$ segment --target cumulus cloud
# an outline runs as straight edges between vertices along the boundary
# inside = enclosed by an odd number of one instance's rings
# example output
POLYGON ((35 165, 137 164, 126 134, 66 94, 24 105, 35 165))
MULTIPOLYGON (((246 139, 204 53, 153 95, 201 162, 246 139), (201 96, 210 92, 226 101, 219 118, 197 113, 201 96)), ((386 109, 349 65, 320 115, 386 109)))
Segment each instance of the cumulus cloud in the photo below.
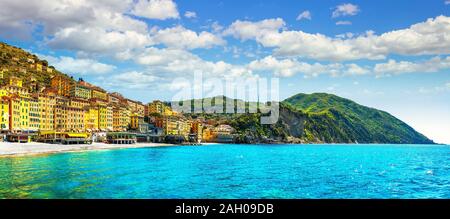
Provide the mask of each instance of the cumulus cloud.
POLYGON ((197 16, 196 12, 190 11, 186 11, 184 15, 186 18, 196 18, 197 16))
POLYGON ((55 57, 53 56, 39 55, 39 57, 48 61, 49 65, 53 65, 57 69, 63 72, 68 73, 79 75, 83 75, 102 74, 108 73, 117 68, 113 65, 105 64, 92 59, 79 59, 71 57, 65 56, 55 57))
POLYGON ((428 73, 437 72, 441 70, 448 69, 450 68, 450 56, 444 58, 438 57, 434 57, 428 60, 423 61, 419 62, 403 61, 390 60, 384 63, 380 63, 376 64, 374 68, 374 72, 378 74, 391 74, 414 73, 428 73))
POLYGON ((302 12, 297 16, 296 20, 300 20, 305 19, 310 20, 312 19, 311 12, 307 10, 302 12))
POLYGON ((142 71, 121 73, 119 76, 114 76, 114 81, 109 78, 102 78, 104 86, 109 87, 122 86, 126 87, 128 86, 136 88, 149 88, 156 87, 163 90, 169 89, 173 84, 174 80, 179 79, 183 80, 190 79, 197 73, 201 73, 206 80, 211 79, 241 81, 250 78, 256 78, 259 76, 254 74, 244 65, 236 65, 221 61, 214 62, 205 60, 190 52, 182 49, 170 48, 162 48, 150 47, 141 51, 130 54, 129 58, 146 69, 142 71), (122 83, 118 85, 115 81, 122 83))
POLYGON ((154 34, 153 38, 155 42, 162 43, 169 47, 178 48, 192 49, 199 48, 210 48, 214 46, 223 45, 225 44, 225 41, 220 37, 208 32, 204 31, 197 34, 196 32, 187 29, 181 26, 176 26, 176 27, 164 29, 158 31, 154 34))
POLYGON ((360 10, 358 6, 350 3, 346 3, 336 6, 335 10, 333 11, 332 16, 334 18, 342 16, 353 16, 357 14, 360 10))
POLYGON ((54 37, 47 42, 49 46, 59 49, 67 49, 92 53, 112 53, 129 50, 130 49, 142 47, 151 43, 151 40, 148 35, 138 33, 134 31, 110 31, 100 28, 67 27, 55 33, 54 37))
POLYGON ((149 73, 151 73, 162 78, 167 78, 167 74, 171 80, 174 77, 180 77, 191 76, 196 72, 201 72, 206 77, 228 78, 249 77, 253 76, 251 71, 250 71, 244 66, 230 64, 223 61, 214 62, 205 60, 190 52, 182 49, 170 48, 162 48, 150 47, 129 56, 133 61, 147 68, 149 73))
POLYGON ((355 64, 350 64, 332 63, 328 64, 314 63, 300 62, 294 59, 278 59, 272 56, 268 56, 262 59, 253 61, 247 65, 249 69, 257 72, 261 71, 266 72, 273 72, 277 76, 286 77, 290 77, 296 74, 304 74, 305 77, 313 77, 317 76, 321 74, 329 74, 333 76, 356 75, 368 74, 370 70, 364 67, 361 67, 355 64))
POLYGON ((136 3, 131 13, 137 16, 143 17, 151 19, 157 19, 162 20, 171 19, 178 19, 179 17, 179 12, 178 12, 176 3, 171 0, 138 0, 137 5, 136 3))
POLYGON ((153 83, 159 79, 159 78, 155 76, 150 73, 143 71, 132 71, 128 72, 125 72, 118 74, 111 76, 113 77, 107 78, 103 78, 103 85, 107 87, 119 88, 134 89, 138 89, 149 88, 149 85, 153 83))
POLYGON ((242 21, 238 20, 234 22, 224 31, 224 35, 231 35, 238 39, 245 40, 254 39, 254 38, 258 39, 274 33, 278 33, 279 30, 285 27, 286 23, 280 17, 275 19, 267 19, 260 21, 256 22, 246 21, 242 21))
POLYGON ((281 18, 264 20, 255 22, 245 21, 236 21, 229 26, 224 32, 224 34, 231 35, 238 39, 245 40, 253 39, 265 47, 274 48, 275 55, 280 56, 293 56, 304 57, 322 60, 338 61, 364 59, 384 59, 389 54, 412 55, 438 55, 450 53, 450 18, 442 15, 435 18, 431 18, 423 22, 412 25, 408 28, 384 33, 380 35, 376 35, 371 31, 359 36, 346 39, 329 37, 320 33, 312 34, 301 31, 285 30, 285 23, 281 18))
MULTIPOLYGON (((42 34, 45 43, 54 49, 62 49, 71 50, 87 56, 95 56, 100 55, 111 56, 122 60, 127 58, 131 51, 138 50, 149 46, 160 45, 187 49, 208 48, 219 45, 224 45, 225 41, 221 37, 205 31, 198 33, 180 26, 160 30, 156 27, 149 28, 146 23, 129 15, 134 13, 141 16, 158 19, 175 18, 179 16, 174 2, 170 0, 141 0, 137 1, 129 0, 68 1, 64 0, 30 0, 25 4, 10 0, 4 0, 0 9, 0 35, 25 38, 26 34, 30 37, 32 32, 38 31, 38 34, 42 34)), ((192 17, 193 13, 186 13, 192 17)))

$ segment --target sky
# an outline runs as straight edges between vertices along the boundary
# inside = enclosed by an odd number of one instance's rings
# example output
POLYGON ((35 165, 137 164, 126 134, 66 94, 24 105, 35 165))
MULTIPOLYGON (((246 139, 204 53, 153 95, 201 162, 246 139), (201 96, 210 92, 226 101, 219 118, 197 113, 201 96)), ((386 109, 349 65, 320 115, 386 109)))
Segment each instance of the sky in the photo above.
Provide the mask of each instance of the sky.
MULTIPOLYGON (((215 78, 222 80, 243 81, 258 78, 279 78, 279 95, 282 100, 298 93, 326 92, 348 98, 364 105, 386 111, 409 124, 415 129, 438 143, 450 143, 450 0, 427 0, 421 1, 399 0, 358 1, 312 0, 254 0, 250 1, 220 0, 100 0, 93 1, 39 0, 19 1, 15 0, 1 0, 0 15, 0 41, 20 47, 39 56, 61 71, 137 100, 149 102, 155 99, 170 100, 184 87, 193 82, 194 74, 200 72, 205 80, 215 78)), ((214 92, 203 89, 206 97, 214 92)))

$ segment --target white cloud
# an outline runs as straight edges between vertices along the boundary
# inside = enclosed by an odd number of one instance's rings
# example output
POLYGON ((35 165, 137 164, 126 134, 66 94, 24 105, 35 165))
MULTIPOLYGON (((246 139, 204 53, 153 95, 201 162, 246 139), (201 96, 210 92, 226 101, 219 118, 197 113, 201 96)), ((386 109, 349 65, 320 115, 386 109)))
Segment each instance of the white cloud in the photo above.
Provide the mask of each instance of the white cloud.
POLYGON ((162 20, 171 19, 178 19, 179 17, 179 13, 177 9, 177 5, 171 0, 138 0, 137 5, 136 3, 131 13, 137 16, 143 17, 151 19, 157 19, 162 20))
POLYGON ((222 38, 211 33, 204 31, 197 34, 196 32, 187 29, 181 26, 176 26, 176 27, 159 30, 154 34, 153 38, 155 42, 162 43, 169 47, 176 48, 194 49, 197 48, 209 48, 220 45, 225 45, 226 43, 222 38))
POLYGON ((112 71, 117 68, 115 66, 99 62, 95 60, 91 59, 78 59, 70 57, 65 56, 55 57, 53 56, 39 55, 39 57, 48 61, 50 66, 51 65, 57 69, 65 73, 69 73, 73 74, 82 75, 103 74, 108 73, 112 71))
POLYGON ((285 26, 285 22, 280 17, 275 19, 268 19, 256 22, 246 21, 242 21, 238 20, 234 22, 224 31, 224 35, 231 35, 238 39, 245 40, 256 38, 261 38, 267 35, 273 34, 274 33, 278 33, 279 30, 285 26))
POLYGON ((186 18, 196 18, 197 16, 196 12, 190 11, 186 11, 184 15, 186 18))
POLYGON ((426 21, 412 25, 409 28, 397 30, 377 35, 370 31, 363 35, 356 37, 346 39, 329 37, 319 33, 312 34, 301 31, 285 30, 285 23, 281 18, 273 19, 269 19, 256 22, 244 21, 237 21, 231 24, 224 34, 243 40, 253 39, 265 47, 274 48, 274 54, 278 56, 292 56, 305 57, 315 59, 337 61, 363 59, 383 59, 389 54, 412 55, 438 55, 450 53, 450 18, 442 15, 435 18, 431 18, 426 21))
POLYGON ((107 87, 116 88, 137 89, 141 89, 150 88, 150 85, 156 82, 159 78, 147 72, 133 71, 129 71, 131 72, 126 72, 118 74, 108 78, 103 78, 103 85, 107 87))
MULTIPOLYGON (((9 0, 4 0, 0 9, 0 24, 6 23, 17 24, 14 28, 17 30, 28 29, 29 33, 37 31, 37 34, 42 34, 45 42, 54 48, 63 49, 68 49, 85 52, 103 52, 120 51, 126 49, 130 49, 150 43, 148 33, 147 24, 139 20, 130 17, 125 14, 129 7, 133 4, 133 0, 110 0, 88 1, 46 0, 39 1, 35 0, 27 1, 27 5, 21 2, 9 0)), ((3 34, 4 28, 0 26, 0 34, 3 34)))
POLYGON ((360 10, 358 6, 350 3, 346 3, 336 6, 336 7, 332 14, 333 19, 334 18, 342 16, 353 16, 357 14, 360 10))
POLYGON ((302 12, 297 16, 296 20, 300 20, 304 19, 311 20, 312 18, 310 11, 307 10, 302 12))
POLYGON ((353 23, 349 21, 338 21, 337 20, 336 25, 350 25, 353 23))
POLYGON ((143 34, 132 31, 110 31, 100 28, 85 28, 81 26, 77 27, 70 27, 62 29, 55 33, 54 37, 48 41, 48 45, 54 48, 61 49, 68 49, 77 51, 79 50, 90 53, 114 53, 124 51, 135 48, 140 48, 145 46, 151 44, 151 40, 148 35, 143 34))
POLYGON ((156 88, 160 90, 166 90, 170 88, 174 80, 178 79, 181 80, 192 79, 195 73, 201 73, 205 80, 211 79, 228 80, 228 79, 238 81, 245 80, 248 78, 256 78, 259 76, 254 74, 245 66, 235 65, 221 61, 214 62, 205 60, 185 50, 172 48, 162 48, 150 47, 140 51, 130 54, 126 57, 139 64, 146 69, 142 71, 121 73, 119 76, 114 76, 113 79, 104 77, 99 79, 105 87, 121 87, 125 88, 129 87, 150 89, 148 88, 156 88))
POLYGON ((420 62, 398 61, 392 60, 392 59, 387 62, 381 63, 376 64, 374 68, 374 72, 378 74, 391 74, 414 73, 428 73, 437 72, 446 69, 450 69, 450 56, 444 58, 438 57, 434 57, 428 60, 420 62))
POLYGON ((284 59, 280 60, 272 56, 268 56, 262 59, 253 61, 247 65, 249 69, 257 72, 261 71, 266 72, 273 72, 275 75, 283 77, 290 77, 294 75, 299 73, 304 74, 305 77, 317 76, 321 74, 329 74, 333 76, 356 75, 360 75, 369 73, 371 71, 369 69, 359 66, 355 64, 350 64, 332 63, 328 64, 300 62, 294 59, 284 59))
POLYGON ((171 77, 192 75, 197 71, 202 72, 205 77, 218 77, 222 78, 231 77, 247 77, 253 74, 243 66, 229 64, 223 61, 211 62, 213 61, 207 61, 202 59, 196 55, 184 50, 167 48, 159 49, 161 48, 150 47, 138 54, 133 55, 132 58, 136 63, 146 66, 148 70, 156 75, 166 75, 170 73, 171 77))
POLYGON ((45 0, 41 1, 31 0, 25 4, 11 0, 4 0, 0 9, 0 36, 10 36, 16 38, 20 37, 31 36, 31 32, 37 31, 43 35, 43 41, 53 49, 64 49, 74 51, 80 56, 93 57, 100 55, 114 57, 120 60, 128 59, 133 50, 139 50, 149 46, 160 45, 185 49, 208 48, 227 43, 219 36, 205 31, 197 33, 180 26, 164 29, 153 27, 149 29, 146 23, 128 14, 134 12, 150 18, 161 19, 179 17, 175 2, 168 0, 153 0, 149 1, 141 0, 137 1, 129 0, 109 0, 87 1, 45 0))
POLYGON ((43 26, 45 34, 51 34, 64 27, 83 24, 87 26, 92 25, 106 27, 115 27, 120 26, 134 29, 139 28, 146 28, 145 23, 122 16, 122 12, 126 11, 128 6, 132 4, 132 0, 114 0, 108 1, 104 0, 96 1, 77 1, 55 0, 31 0, 24 4, 22 2, 11 0, 3 0, 0 9, 0 23, 7 23, 11 22, 16 24, 25 25, 31 25, 34 27, 43 26))
POLYGON ((445 0, 444 4, 447 5, 449 5, 450 4, 450 0, 445 0))

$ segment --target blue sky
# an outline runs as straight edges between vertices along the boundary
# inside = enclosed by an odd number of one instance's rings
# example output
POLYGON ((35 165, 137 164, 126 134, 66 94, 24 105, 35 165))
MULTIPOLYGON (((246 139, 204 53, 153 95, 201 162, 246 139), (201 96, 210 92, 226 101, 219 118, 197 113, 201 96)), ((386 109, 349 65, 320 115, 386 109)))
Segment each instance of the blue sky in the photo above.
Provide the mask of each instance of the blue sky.
POLYGON ((181 82, 188 82, 196 71, 201 72, 205 78, 232 78, 237 81, 252 78, 280 78, 280 98, 284 99, 297 93, 329 92, 351 99, 361 104, 387 111, 437 142, 450 143, 450 0, 413 1, 401 0, 393 1, 257 0, 248 1, 184 0, 137 0, 79 1, 70 2, 54 0, 28 1, 26 5, 19 1, 3 0, 0 10, 0 40, 21 47, 46 59, 60 70, 77 78, 81 77, 110 91, 118 91, 130 98, 146 102, 156 99, 170 100, 184 84, 174 84, 172 79, 181 78, 181 82))

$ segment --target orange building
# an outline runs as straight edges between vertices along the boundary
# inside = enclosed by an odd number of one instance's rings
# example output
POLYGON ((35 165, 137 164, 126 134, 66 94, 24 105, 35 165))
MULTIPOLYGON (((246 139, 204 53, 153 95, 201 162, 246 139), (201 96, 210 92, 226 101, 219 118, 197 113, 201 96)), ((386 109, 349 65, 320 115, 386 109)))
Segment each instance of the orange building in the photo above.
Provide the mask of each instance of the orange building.
POLYGON ((54 76, 51 80, 51 87, 57 90, 57 94, 61 96, 66 96, 66 97, 70 96, 71 90, 71 88, 74 82, 73 80, 67 77, 62 76, 60 75, 56 75, 58 76, 54 76))

